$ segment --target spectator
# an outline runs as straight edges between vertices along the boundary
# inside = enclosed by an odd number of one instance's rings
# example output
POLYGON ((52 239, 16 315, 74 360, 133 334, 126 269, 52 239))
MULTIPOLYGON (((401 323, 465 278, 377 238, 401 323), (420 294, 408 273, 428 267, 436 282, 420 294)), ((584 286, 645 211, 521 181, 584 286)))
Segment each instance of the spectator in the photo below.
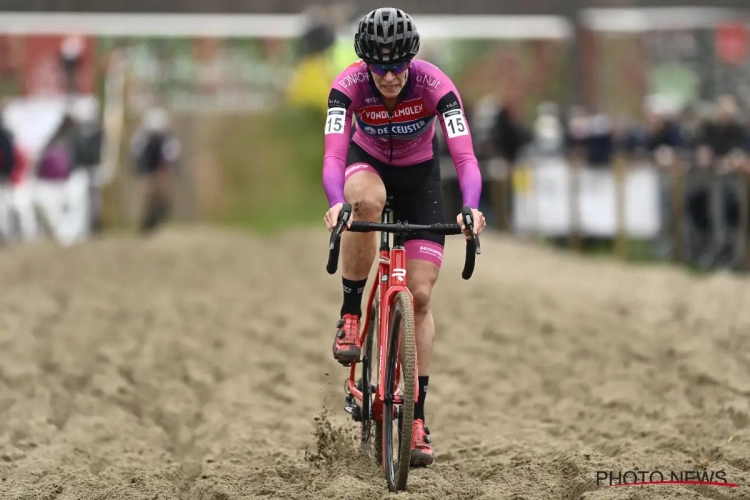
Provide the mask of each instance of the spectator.
MULTIPOLYGON (((491 135, 496 116, 500 108, 496 98, 493 94, 488 94, 477 101, 473 108, 472 116, 470 121, 475 154, 480 162, 494 157, 494 150, 491 135)), ((441 140, 441 153, 448 154, 447 147, 441 140)))
POLYGON ((551 102, 542 102, 538 108, 538 116, 533 127, 533 143, 535 152, 540 155, 547 156, 559 156, 563 154, 564 150, 564 132, 562 124, 560 120, 559 110, 556 104, 551 102))
POLYGON ((167 113, 162 108, 152 108, 144 114, 142 125, 135 131, 131 144, 136 173, 141 179, 141 190, 145 204, 140 227, 142 233, 147 234, 152 232, 165 220, 168 215, 171 204, 175 169, 181 156, 181 145, 171 130, 167 113))
POLYGON ((531 136, 528 130, 525 128, 516 114, 507 104, 499 105, 492 124, 490 134, 490 138, 495 150, 508 164, 512 165, 516 163, 523 147, 531 141, 531 136))
POLYGON ((100 122, 98 104, 95 98, 85 98, 76 103, 74 110, 75 123, 71 135, 71 142, 74 159, 74 170, 85 172, 88 186, 89 230, 93 233, 99 232, 101 228, 101 193, 103 177, 102 166, 102 153, 104 132, 100 122))
POLYGON ((23 183, 26 178, 28 171, 28 158, 18 145, 14 145, 13 151, 14 157, 14 167, 9 180, 13 186, 17 186, 23 183))
POLYGON ((335 43, 335 28, 330 23, 328 13, 325 8, 318 5, 313 5, 303 12, 304 25, 302 33, 299 39, 299 44, 297 48, 298 56, 302 59, 309 56, 319 55, 329 49, 335 43))
POLYGON ((12 238, 12 226, 11 222, 12 206, 12 178, 16 164, 16 158, 14 152, 14 143, 12 135, 3 122, 1 111, 0 113, 0 241, 6 244, 10 242, 12 238))
POLYGON ((676 148, 682 146, 682 139, 678 123, 665 113, 649 111, 646 115, 645 120, 645 147, 648 152, 653 153, 663 147, 676 148))
POLYGON ((19 146, 15 145, 15 168, 10 180, 13 191, 13 206, 15 215, 17 216, 18 228, 20 232, 19 237, 24 241, 32 241, 37 238, 39 229, 38 222, 34 209, 34 205, 32 185, 26 181, 29 177, 30 167, 29 155, 19 146))
POLYGON ((9 129, 5 125, 3 117, 3 109, 0 107, 0 182, 7 182, 13 174, 15 166, 14 141, 13 136, 9 129))
POLYGON ((64 76, 65 85, 64 89, 67 94, 76 94, 79 90, 79 83, 78 79, 82 62, 85 45, 83 38, 79 36, 68 36, 60 43, 59 56, 60 66, 64 76))
POLYGON ((571 106, 563 120, 565 135, 565 144, 569 150, 575 150, 582 147, 586 136, 587 126, 587 114, 585 109, 580 106, 571 106))
POLYGON ((70 234, 69 214, 78 212, 81 200, 68 199, 68 183, 74 164, 73 154, 70 143, 70 137, 74 122, 70 115, 65 113, 57 129, 43 149, 36 167, 36 196, 42 217, 56 241, 62 244, 70 244, 75 240, 77 235, 70 234))
POLYGON ((747 138, 745 129, 739 121, 737 114, 737 105, 735 99, 728 95, 723 95, 717 100, 716 111, 716 119, 703 124, 698 136, 698 160, 701 166, 706 167, 711 163, 720 162, 723 167, 732 168, 724 160, 728 160, 731 154, 742 154, 745 150, 747 138))
POLYGON ((43 149, 37 166, 36 173, 37 177, 47 180, 54 180, 59 181, 66 180, 72 170, 73 162, 72 151, 70 145, 71 132, 75 122, 69 114, 65 114, 58 127, 43 149))
POLYGON ((585 149, 588 165, 593 168, 609 168, 613 159, 614 151, 614 132, 611 120, 604 114, 599 113, 588 117, 585 128, 582 144, 585 149))
POLYGON ((323 118, 327 108, 327 98, 332 80, 336 74, 329 52, 335 41, 335 29, 325 9, 317 5, 313 5, 304 12, 302 17, 304 23, 297 48, 298 61, 287 88, 287 97, 290 104, 296 107, 309 110, 323 118))
POLYGON ((350 29, 352 24, 359 21, 364 14, 355 9, 351 2, 345 0, 329 5, 328 9, 332 25, 335 30, 335 40, 331 48, 328 49, 332 63, 332 78, 358 59, 352 42, 350 29))
POLYGON ((700 105, 697 103, 689 103, 683 110, 679 118, 678 127, 682 146, 689 151, 694 151, 698 145, 700 126, 701 126, 700 105))

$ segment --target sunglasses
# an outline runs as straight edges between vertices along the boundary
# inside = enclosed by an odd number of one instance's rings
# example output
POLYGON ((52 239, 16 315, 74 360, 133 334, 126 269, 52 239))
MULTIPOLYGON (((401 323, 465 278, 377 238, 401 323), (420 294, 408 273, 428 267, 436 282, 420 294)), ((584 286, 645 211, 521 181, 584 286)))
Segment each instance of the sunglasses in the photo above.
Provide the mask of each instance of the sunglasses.
POLYGON ((381 76, 385 76, 389 71, 396 75, 400 74, 407 70, 409 66, 409 62, 399 62, 401 63, 382 64, 378 64, 372 63, 367 66, 374 74, 381 76))

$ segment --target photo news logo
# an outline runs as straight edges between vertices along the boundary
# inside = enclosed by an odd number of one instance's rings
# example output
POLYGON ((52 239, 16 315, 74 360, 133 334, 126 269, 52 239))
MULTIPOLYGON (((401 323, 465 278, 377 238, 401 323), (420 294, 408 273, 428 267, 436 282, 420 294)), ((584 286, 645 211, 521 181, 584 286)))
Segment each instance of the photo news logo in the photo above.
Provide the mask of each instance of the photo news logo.
POLYGON ((697 471, 693 470, 673 471, 663 471, 630 470, 626 471, 596 471, 596 483, 598 487, 605 486, 621 487, 626 486, 665 485, 699 485, 729 487, 738 487, 738 485, 728 481, 724 470, 715 471, 705 470, 697 471))

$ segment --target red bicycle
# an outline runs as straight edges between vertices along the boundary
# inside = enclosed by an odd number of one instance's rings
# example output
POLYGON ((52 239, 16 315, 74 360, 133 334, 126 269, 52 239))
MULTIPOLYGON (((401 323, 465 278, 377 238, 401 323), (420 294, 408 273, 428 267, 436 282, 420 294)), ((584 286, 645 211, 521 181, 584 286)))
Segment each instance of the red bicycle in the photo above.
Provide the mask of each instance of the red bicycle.
MULTIPOLYGON (((361 423, 361 439, 364 453, 369 449, 372 425, 375 429, 374 456, 381 464, 387 479, 389 490, 394 492, 406 489, 409 470, 414 409, 418 395, 418 369, 412 296, 408 288, 404 239, 407 234, 418 231, 444 235, 464 234, 458 224, 415 225, 404 222, 390 223, 392 211, 387 202, 380 223, 372 223, 355 221, 346 229, 352 213, 351 204, 344 203, 336 228, 331 235, 327 268, 329 275, 337 271, 341 235, 344 230, 356 232, 381 231, 380 256, 376 280, 368 299, 366 319, 362 331, 361 344, 364 348, 361 362, 353 364, 345 384, 346 400, 345 410, 352 415, 353 420, 361 423), (398 444, 394 448, 394 431, 398 432, 398 444), (361 368, 359 381, 355 381, 358 364, 361 368), (394 234, 394 243, 391 251, 389 234, 394 234), (375 366, 378 374, 373 376, 375 366)), ((467 281, 473 273, 476 255, 481 253, 479 237, 475 234, 471 209, 465 205, 462 210, 463 221, 472 235, 467 241, 465 263, 462 276, 467 281)))

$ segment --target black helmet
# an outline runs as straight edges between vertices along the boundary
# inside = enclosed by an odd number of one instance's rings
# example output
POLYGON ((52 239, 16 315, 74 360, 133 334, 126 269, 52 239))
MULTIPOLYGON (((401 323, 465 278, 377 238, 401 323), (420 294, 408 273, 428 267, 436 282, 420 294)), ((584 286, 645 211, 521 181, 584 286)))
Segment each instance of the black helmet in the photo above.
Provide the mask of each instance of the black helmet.
POLYGON ((416 27, 411 17, 402 10, 394 8, 380 8, 372 11, 361 19, 355 38, 355 51, 358 57, 368 63, 395 63, 409 61, 417 54, 420 46, 419 35, 416 27), (383 49, 389 49, 388 53, 383 53, 383 49))

